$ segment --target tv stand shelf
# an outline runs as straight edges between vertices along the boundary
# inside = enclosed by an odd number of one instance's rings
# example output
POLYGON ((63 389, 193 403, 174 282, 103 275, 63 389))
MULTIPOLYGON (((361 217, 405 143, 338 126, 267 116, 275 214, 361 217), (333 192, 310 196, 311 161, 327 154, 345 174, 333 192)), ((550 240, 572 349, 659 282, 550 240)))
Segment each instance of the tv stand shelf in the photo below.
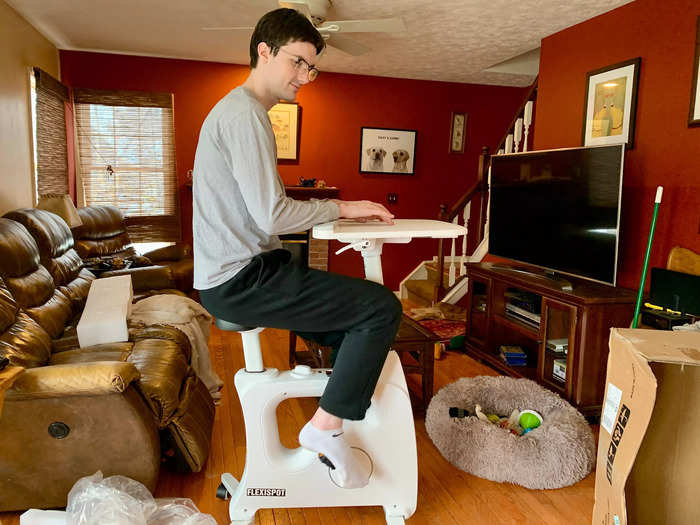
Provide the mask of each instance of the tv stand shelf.
POLYGON ((504 315, 500 314, 493 314, 493 320, 497 323, 503 325, 503 326, 521 333, 526 336, 536 336, 539 332, 538 330, 520 321, 512 319, 504 315))
POLYGON ((630 326, 636 295, 633 290, 609 286, 567 276, 564 282, 546 277, 541 270, 487 263, 467 264, 468 290, 466 349, 468 354, 506 375, 531 379, 555 392, 578 408, 586 417, 599 418, 605 388, 604 384, 608 352, 609 328, 630 326), (500 357, 501 346, 519 346, 527 355, 526 366, 510 366, 500 357), (539 319, 539 328, 506 314, 506 306, 509 302, 519 308, 532 318, 539 319))

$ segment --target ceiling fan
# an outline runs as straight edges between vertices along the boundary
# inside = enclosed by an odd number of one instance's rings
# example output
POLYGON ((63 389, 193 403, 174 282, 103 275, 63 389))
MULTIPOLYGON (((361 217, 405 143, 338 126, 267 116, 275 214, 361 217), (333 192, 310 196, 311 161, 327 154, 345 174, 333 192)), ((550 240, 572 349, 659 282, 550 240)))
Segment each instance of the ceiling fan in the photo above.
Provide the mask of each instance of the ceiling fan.
MULTIPOLYGON (((407 30, 402 18, 369 19, 338 21, 328 21, 326 17, 328 9, 331 5, 331 0, 297 0, 293 1, 279 1, 279 6, 297 10, 308 18, 314 25, 329 45, 353 56, 361 55, 368 52, 371 48, 344 35, 344 33, 365 32, 398 32, 407 30)), ((237 31, 252 31, 254 27, 204 27, 203 30, 237 31)))

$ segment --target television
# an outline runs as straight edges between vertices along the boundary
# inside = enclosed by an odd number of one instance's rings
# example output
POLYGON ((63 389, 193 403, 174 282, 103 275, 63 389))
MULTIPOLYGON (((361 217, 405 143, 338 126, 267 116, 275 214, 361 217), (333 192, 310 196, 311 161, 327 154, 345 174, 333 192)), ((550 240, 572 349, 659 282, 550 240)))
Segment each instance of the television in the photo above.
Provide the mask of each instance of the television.
POLYGON ((490 187, 489 236, 489 254, 540 267, 546 271, 579 277, 616 286, 620 224, 621 194, 624 159, 624 145, 594 147, 581 147, 493 156, 491 162, 490 187))

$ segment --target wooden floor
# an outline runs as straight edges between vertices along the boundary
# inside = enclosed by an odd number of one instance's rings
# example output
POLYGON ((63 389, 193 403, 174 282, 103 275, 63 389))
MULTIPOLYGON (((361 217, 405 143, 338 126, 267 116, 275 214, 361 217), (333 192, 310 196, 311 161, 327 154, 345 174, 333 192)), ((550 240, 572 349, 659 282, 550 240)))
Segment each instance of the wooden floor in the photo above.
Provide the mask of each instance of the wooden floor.
MULTIPOLYGON (((555 490, 531 490, 513 485, 492 482, 472 476, 454 467, 441 456, 426 433, 424 420, 416 418, 416 427, 419 469, 419 493, 416 513, 406 522, 411 525, 436 524, 531 524, 574 525, 591 523, 593 503, 594 472, 573 487, 555 490)), ((223 399, 217 408, 210 456, 204 471, 197 474, 179 475, 162 471, 155 497, 187 497, 192 499, 201 511, 213 515, 220 525, 228 524, 228 503, 214 498, 222 472, 230 472, 239 479, 244 468, 245 442, 242 416, 233 380, 234 372, 243 366, 243 359, 240 335, 220 331, 213 327, 210 346, 214 368, 224 381, 223 399)), ((360 508, 327 508, 268 510, 258 511, 256 523, 268 525, 299 524, 385 524, 382 507, 360 508)), ((289 447, 298 446, 296 435, 316 408, 314 399, 284 401, 277 410, 282 443, 289 447)), ((480 375, 497 375, 494 371, 459 353, 449 352, 435 364, 435 391, 460 377, 480 375)), ((268 329, 261 334, 265 365, 287 369, 287 331, 268 329)), ((19 525, 19 513, 0 513, 0 522, 4 525, 19 525)), ((416 378, 408 377, 409 382, 417 386, 416 378)))

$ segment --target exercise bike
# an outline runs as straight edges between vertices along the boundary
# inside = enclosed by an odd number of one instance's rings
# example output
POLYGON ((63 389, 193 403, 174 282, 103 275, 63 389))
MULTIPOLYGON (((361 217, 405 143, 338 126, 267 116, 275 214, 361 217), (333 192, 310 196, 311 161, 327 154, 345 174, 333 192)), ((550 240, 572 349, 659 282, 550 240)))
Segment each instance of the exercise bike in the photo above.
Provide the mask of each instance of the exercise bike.
MULTIPOLYGON (((242 478, 238 480, 228 473, 222 475, 217 497, 230 500, 229 511, 232 525, 247 525, 254 522, 255 511, 262 508, 285 508, 351 506, 383 506, 387 525, 400 525, 415 512, 417 497, 417 456, 414 423, 406 382, 397 352, 390 351, 372 397, 371 404, 363 421, 343 421, 344 437, 353 449, 357 461, 365 462, 370 475, 368 484, 362 488, 344 489, 337 483, 332 466, 323 463, 317 454, 303 448, 289 449, 280 443, 276 413, 277 406, 286 399, 302 397, 320 397, 323 393, 332 370, 298 365, 289 372, 263 366, 259 335, 263 327, 245 327, 216 318, 216 325, 223 330, 241 332, 246 367, 235 374, 235 385, 241 402, 246 432, 246 461, 242 478)), ((335 221, 313 227, 312 235, 319 239, 335 239, 348 244, 335 253, 353 249, 362 253, 367 279, 383 284, 381 261, 382 245, 388 243, 407 243, 416 237, 454 238, 466 233, 465 227, 440 221, 399 219, 392 226, 379 222, 335 221)))

